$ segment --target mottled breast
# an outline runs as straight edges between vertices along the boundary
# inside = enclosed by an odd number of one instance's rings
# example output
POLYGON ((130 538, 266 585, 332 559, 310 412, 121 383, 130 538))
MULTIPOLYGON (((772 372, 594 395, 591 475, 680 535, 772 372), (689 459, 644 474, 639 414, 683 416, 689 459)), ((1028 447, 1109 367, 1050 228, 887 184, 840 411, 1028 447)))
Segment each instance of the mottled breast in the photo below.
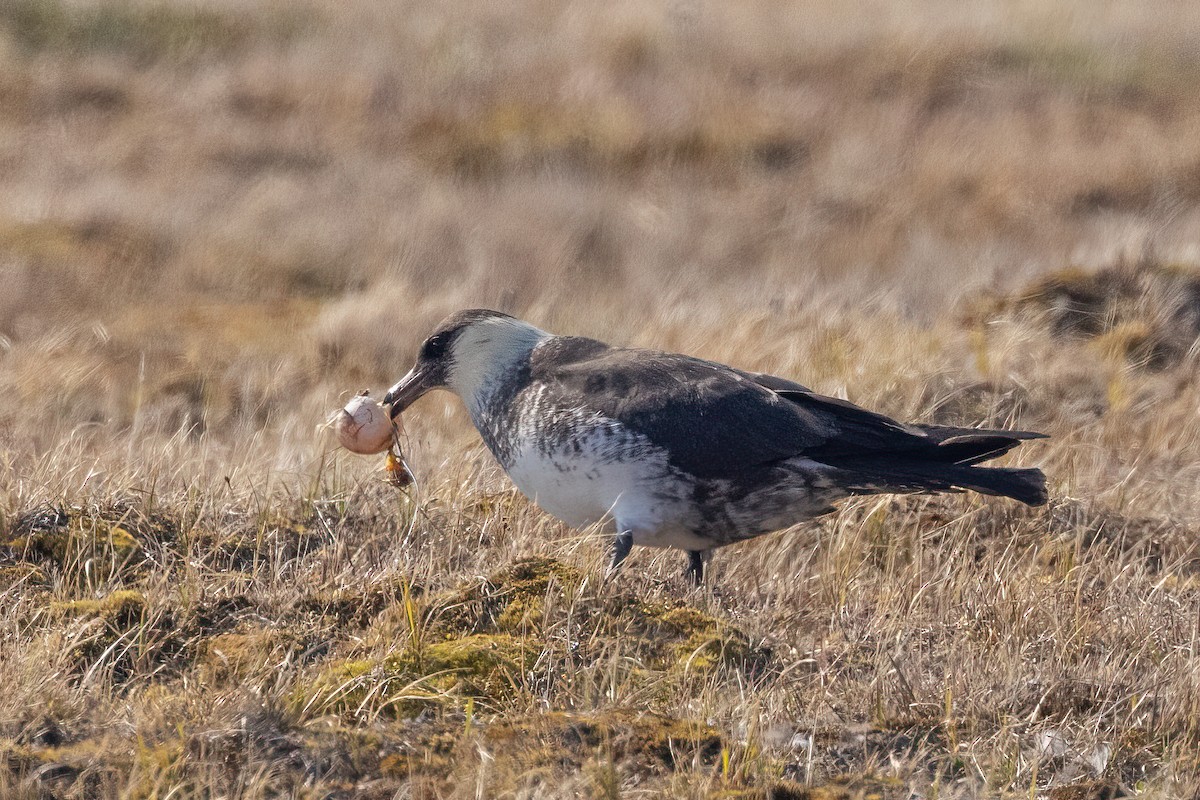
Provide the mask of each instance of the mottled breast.
POLYGON ((554 403, 545 387, 534 384, 528 387, 503 408, 494 408, 477 422, 485 440, 519 489, 550 514, 575 527, 582 527, 613 517, 625 528, 656 527, 680 512, 676 506, 688 492, 670 468, 666 454, 641 435, 596 412, 554 403))

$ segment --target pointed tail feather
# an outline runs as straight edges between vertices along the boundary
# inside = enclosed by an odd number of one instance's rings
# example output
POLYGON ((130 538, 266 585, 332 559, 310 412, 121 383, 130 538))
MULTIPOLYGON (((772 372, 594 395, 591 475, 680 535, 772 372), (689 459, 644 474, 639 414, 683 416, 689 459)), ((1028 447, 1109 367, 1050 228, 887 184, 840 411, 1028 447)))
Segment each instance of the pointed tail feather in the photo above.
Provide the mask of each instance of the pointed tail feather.
POLYGON ((1045 475, 1039 468, 991 468, 963 467, 964 478, 954 482, 959 486, 986 494, 1009 497, 1031 506, 1044 505, 1048 500, 1045 475))
POLYGON ((1043 505, 1048 499, 1044 473, 1038 468, 1016 468, 978 467, 967 464, 926 462, 898 462, 888 465, 861 463, 857 465, 840 464, 838 468, 843 471, 842 480, 853 494, 951 492, 966 489, 990 495, 1008 497, 1032 506, 1043 505))
POLYGON ((1044 434, 1026 431, 976 429, 941 426, 918 426, 928 436, 936 442, 937 446, 935 451, 938 461, 968 465, 972 465, 1001 456, 1025 441, 1034 439, 1049 438, 1044 434))

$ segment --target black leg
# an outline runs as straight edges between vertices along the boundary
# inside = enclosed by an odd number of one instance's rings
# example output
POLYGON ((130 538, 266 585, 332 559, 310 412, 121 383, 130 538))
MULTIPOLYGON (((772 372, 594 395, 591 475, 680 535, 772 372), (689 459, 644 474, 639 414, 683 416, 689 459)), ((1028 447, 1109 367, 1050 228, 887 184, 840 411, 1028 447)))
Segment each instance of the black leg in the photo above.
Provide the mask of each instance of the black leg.
POLYGON ((628 532, 624 532, 616 535, 613 542, 611 561, 608 570, 608 575, 610 576, 616 573, 621 564, 629 554, 633 546, 632 534, 628 532))
POLYGON ((685 574, 691 579, 693 585, 698 586, 703 585, 705 566, 709 551, 688 551, 689 561, 685 574))

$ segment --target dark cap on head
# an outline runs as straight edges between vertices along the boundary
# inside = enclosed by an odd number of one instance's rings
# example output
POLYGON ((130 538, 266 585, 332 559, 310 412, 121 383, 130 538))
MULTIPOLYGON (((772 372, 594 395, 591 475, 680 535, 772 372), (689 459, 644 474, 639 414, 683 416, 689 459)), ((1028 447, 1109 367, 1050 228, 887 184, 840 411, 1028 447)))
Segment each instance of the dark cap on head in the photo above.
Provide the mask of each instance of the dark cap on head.
POLYGON ((383 397, 383 403, 390 406, 390 412, 393 417, 399 414, 418 398, 431 389, 441 387, 446 383, 449 365, 447 356, 452 353, 454 342, 464 329, 475 323, 492 318, 514 319, 511 315, 488 309, 468 309, 453 313, 441 321, 421 345, 415 366, 383 397))

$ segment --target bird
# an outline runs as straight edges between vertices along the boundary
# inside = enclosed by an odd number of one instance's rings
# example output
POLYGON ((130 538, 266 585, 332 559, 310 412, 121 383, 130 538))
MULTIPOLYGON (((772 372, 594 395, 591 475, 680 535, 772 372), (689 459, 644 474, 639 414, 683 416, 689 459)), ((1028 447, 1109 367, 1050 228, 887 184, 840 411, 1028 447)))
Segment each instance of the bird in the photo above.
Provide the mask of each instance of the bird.
POLYGON ((902 423, 839 398, 824 396, 794 381, 671 352, 613 346, 589 337, 555 335, 506 313, 472 308, 450 315, 422 342, 414 366, 382 398, 393 419, 430 390, 446 389, 460 397, 484 443, 519 490, 546 512, 576 529, 598 524, 611 535, 610 575, 616 573, 634 545, 684 550, 688 557, 685 573, 698 586, 714 549, 783 529, 836 510, 835 502, 856 495, 956 492, 966 490, 1015 499, 1032 507, 1047 502, 1046 478, 1039 468, 979 467, 1028 440, 1046 438, 1043 433, 902 423))

